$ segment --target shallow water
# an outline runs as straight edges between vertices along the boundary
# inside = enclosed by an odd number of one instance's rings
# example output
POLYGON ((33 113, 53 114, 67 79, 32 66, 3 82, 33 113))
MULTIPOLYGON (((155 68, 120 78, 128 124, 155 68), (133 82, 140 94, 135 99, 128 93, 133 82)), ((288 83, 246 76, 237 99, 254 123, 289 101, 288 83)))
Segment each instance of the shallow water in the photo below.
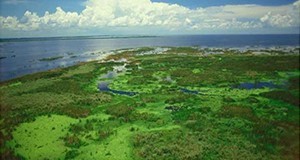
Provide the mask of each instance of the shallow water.
POLYGON ((121 37, 117 38, 113 37, 90 37, 44 38, 10 39, 0 39, 0 57, 7 57, 0 59, 0 81, 2 81, 18 77, 24 75, 37 72, 44 71, 55 68, 71 66, 80 62, 97 59, 106 52, 118 49, 144 47, 167 46, 189 46, 212 47, 225 48, 260 47, 283 46, 299 46, 299 35, 184 35, 180 36, 169 36, 147 37, 121 37), (51 61, 40 61, 39 59, 54 57, 58 57, 59 56, 63 56, 63 58, 51 61))
POLYGON ((192 90, 191 90, 184 88, 180 88, 180 91, 185 93, 192 94, 197 94, 200 92, 192 90))
POLYGON ((100 92, 110 92, 116 94, 130 96, 134 96, 139 93, 135 92, 125 91, 118 90, 114 90, 109 88, 109 83, 107 82, 101 82, 98 84, 98 88, 100 92))
POLYGON ((243 82, 245 83, 241 83, 237 85, 232 86, 232 88, 239 89, 245 89, 249 90, 254 89, 271 88, 271 89, 274 88, 280 88, 280 86, 275 84, 272 82, 253 82, 255 83, 247 82, 243 82))

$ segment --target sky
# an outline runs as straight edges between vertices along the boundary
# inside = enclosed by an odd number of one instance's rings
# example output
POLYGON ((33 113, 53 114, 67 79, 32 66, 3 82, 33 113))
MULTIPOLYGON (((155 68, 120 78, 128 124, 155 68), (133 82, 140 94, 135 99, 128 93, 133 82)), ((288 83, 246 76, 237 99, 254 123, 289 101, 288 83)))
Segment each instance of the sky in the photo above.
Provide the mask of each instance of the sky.
POLYGON ((101 35, 164 35, 187 34, 299 34, 300 20, 300 0, 50 0, 0 0, 0 37, 4 38, 15 37, 41 37, 64 36, 101 35))

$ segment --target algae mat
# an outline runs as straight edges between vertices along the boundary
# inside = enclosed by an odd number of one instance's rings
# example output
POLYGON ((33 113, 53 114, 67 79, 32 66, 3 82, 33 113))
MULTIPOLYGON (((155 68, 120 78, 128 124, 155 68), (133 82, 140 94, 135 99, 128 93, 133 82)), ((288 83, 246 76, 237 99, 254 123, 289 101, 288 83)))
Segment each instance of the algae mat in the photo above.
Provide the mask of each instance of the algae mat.
POLYGON ((14 140, 12 141, 10 145, 15 147, 16 153, 21 155, 25 158, 34 160, 39 159, 63 159, 64 156, 68 148, 64 146, 64 141, 63 143, 62 137, 68 132, 68 128, 72 123, 76 123, 78 120, 66 116, 54 115, 49 116, 43 116, 37 117, 34 122, 27 123, 23 123, 19 126, 16 129, 13 133, 14 140))

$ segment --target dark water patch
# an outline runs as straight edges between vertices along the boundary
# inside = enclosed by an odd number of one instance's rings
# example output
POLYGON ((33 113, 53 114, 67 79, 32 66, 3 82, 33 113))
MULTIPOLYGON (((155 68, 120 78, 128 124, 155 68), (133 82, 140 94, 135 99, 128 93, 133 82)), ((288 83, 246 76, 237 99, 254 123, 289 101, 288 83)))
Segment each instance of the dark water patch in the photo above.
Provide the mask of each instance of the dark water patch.
POLYGON ((0 57, 0 61, 2 59, 8 58, 4 56, 2 57, 0 57))
POLYGON ((109 91, 110 90, 108 86, 108 82, 100 82, 98 85, 98 89, 101 91, 109 91))
POLYGON ((273 82, 253 82, 255 83, 249 82, 246 82, 238 84, 232 86, 231 88, 234 89, 245 89, 249 90, 254 89, 271 88, 269 89, 277 88, 281 88, 282 86, 274 84, 273 82))
POLYGON ((98 84, 98 88, 100 92, 110 92, 116 94, 130 96, 136 96, 134 95, 138 94, 138 92, 134 92, 126 91, 116 90, 110 89, 108 85, 110 84, 107 82, 101 82, 98 84))
POLYGON ((121 95, 134 96, 138 93, 137 92, 133 92, 125 91, 114 90, 110 89, 110 92, 121 95))
POLYGON ((39 61, 52 61, 63 58, 63 56, 58 56, 54 57, 50 57, 44 58, 39 59, 39 61))
POLYGON ((199 94, 199 92, 197 91, 191 90, 184 88, 180 88, 180 91, 184 93, 193 94, 199 94))

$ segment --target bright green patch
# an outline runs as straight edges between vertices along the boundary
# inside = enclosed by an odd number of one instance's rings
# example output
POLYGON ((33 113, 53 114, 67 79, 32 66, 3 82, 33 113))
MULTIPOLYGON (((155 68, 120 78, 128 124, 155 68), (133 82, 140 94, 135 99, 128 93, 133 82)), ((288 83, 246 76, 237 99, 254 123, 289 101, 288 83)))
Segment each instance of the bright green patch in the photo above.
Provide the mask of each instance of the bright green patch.
POLYGON ((78 122, 77 120, 66 116, 52 115, 46 116, 37 117, 35 121, 28 123, 24 123, 17 127, 15 131, 12 134, 14 138, 13 141, 9 142, 9 146, 13 147, 16 154, 18 154, 28 159, 59 159, 65 155, 65 153, 68 149, 64 144, 62 138, 68 131, 70 124, 78 122))
POLYGON ((63 77, 70 77, 77 74, 83 74, 88 73, 94 70, 95 67, 92 65, 82 65, 77 68, 72 70, 70 70, 66 73, 61 76, 63 77))
POLYGON ((194 69, 192 72, 196 74, 201 72, 201 70, 199 69, 194 69))

